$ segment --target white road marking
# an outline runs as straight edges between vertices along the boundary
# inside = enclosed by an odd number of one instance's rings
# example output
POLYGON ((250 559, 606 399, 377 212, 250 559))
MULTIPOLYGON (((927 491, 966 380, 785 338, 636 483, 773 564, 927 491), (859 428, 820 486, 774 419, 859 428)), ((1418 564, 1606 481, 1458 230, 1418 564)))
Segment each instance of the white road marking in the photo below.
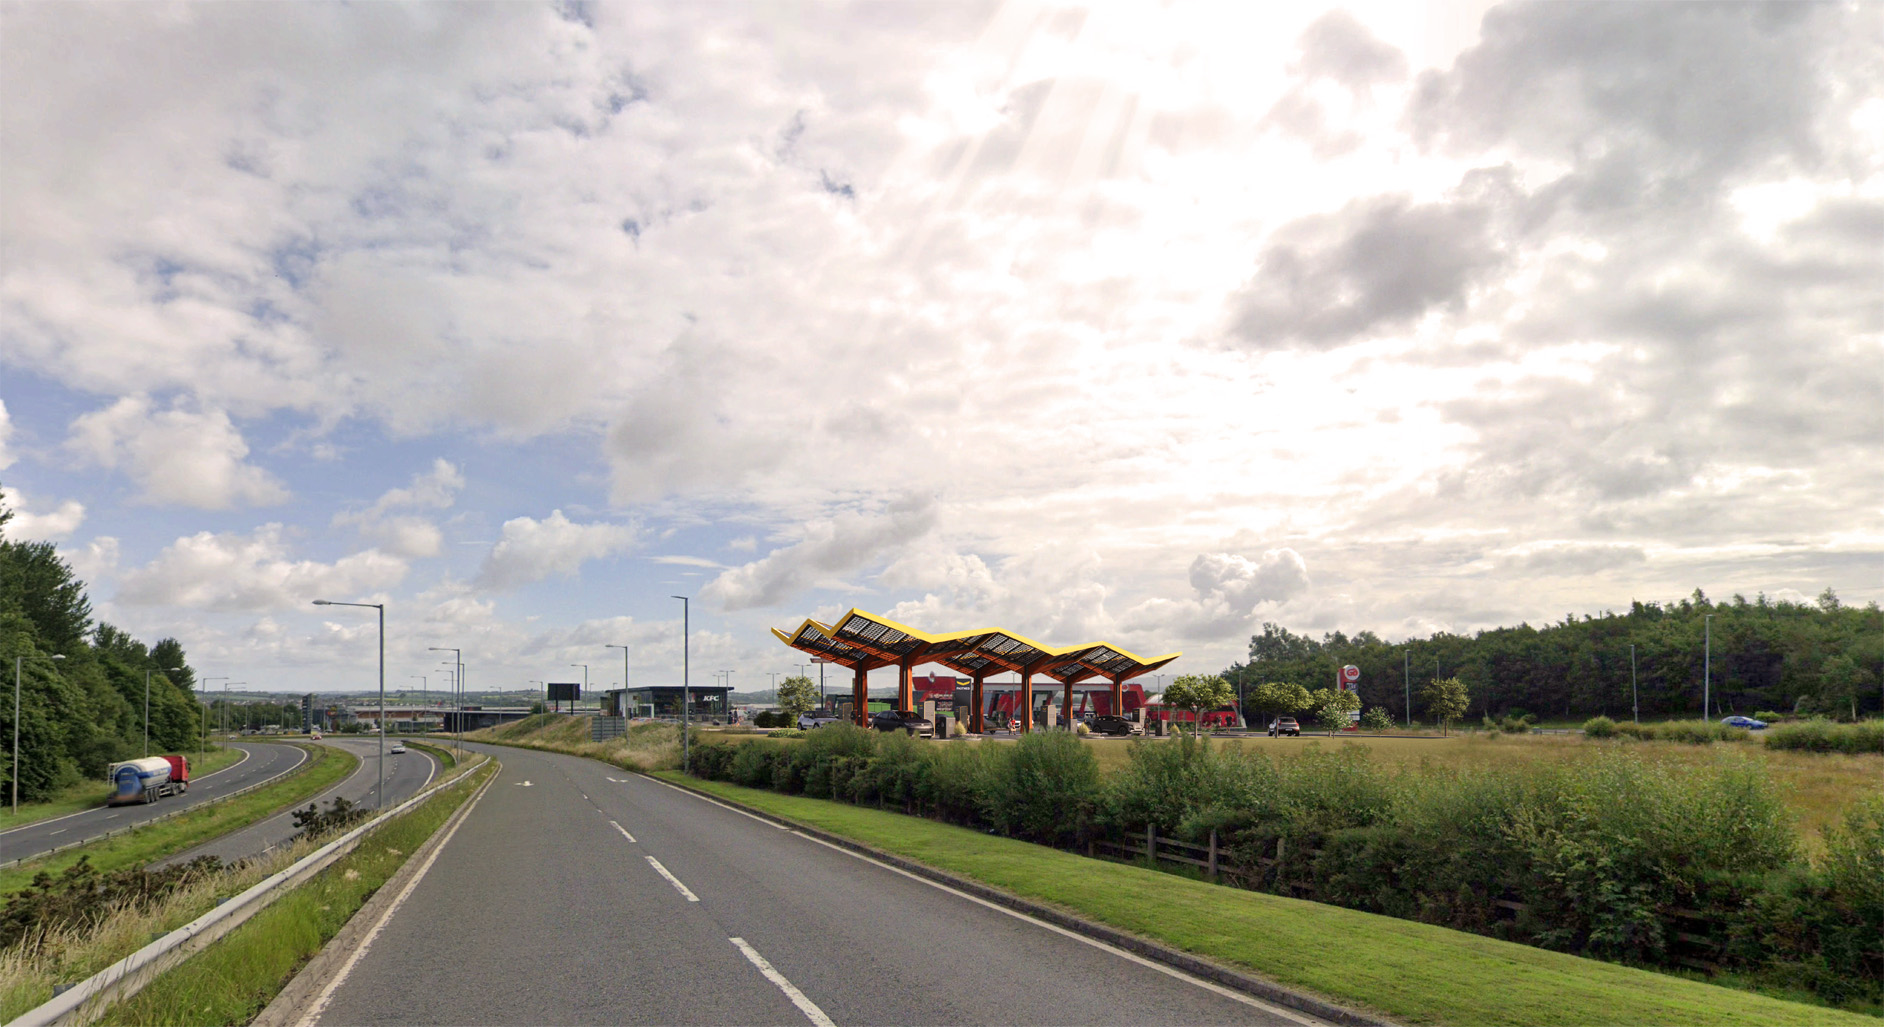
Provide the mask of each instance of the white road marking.
POLYGON ((644 856, 648 863, 690 902, 699 902, 698 897, 656 859, 652 856, 644 856))
POLYGON ((101 819, 113 819, 117 818, 121 814, 109 814, 101 819))
POLYGON ((58 834, 65 833, 66 829, 59 829, 61 830, 50 832, 48 836, 55 836, 58 834))
POLYGON ((823 1011, 777 970, 747 942, 741 938, 729 939, 766 978, 777 986, 808 1019, 819 1027, 835 1027, 834 1023, 823 1011))
POLYGON ((444 836, 363 939, 338 972, 323 989, 316 1001, 305 1015, 297 1022, 297 1027, 311 1027, 318 1022, 324 1010, 360 960, 369 950, 381 931, 423 879, 456 832, 469 818, 488 786, 480 789, 458 820, 444 836))
POLYGON ((636 839, 624 828, 617 821, 611 820, 608 822, 613 826, 631 843, 635 843, 636 839))
POLYGON ((714 799, 650 776, 648 780, 724 809, 752 819, 767 826, 790 832, 791 828, 714 799))
POLYGON ((533 787, 533 782, 526 780, 521 782, 517 782, 515 786, 528 787, 533 787))

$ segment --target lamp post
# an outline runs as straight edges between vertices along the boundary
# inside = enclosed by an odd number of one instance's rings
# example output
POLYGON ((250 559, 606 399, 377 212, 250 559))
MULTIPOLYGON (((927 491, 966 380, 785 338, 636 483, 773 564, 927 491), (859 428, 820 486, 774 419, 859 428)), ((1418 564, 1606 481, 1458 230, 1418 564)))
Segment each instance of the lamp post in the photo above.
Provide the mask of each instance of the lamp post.
POLYGON ((384 785, 386 713, 384 671, 384 624, 385 604, 377 604, 337 602, 316 599, 312 604, 323 606, 344 606, 376 609, 378 617, 378 707, 376 721, 379 754, 378 761, 378 782, 375 795, 375 809, 384 808, 384 785))
POLYGON ((446 651, 454 653, 453 667, 454 671, 454 697, 456 701, 454 724, 454 748, 462 749, 463 711, 463 666, 461 649, 448 647, 428 647, 428 651, 446 651))
POLYGON ((1639 702, 1637 688, 1636 645, 1630 644, 1631 662, 1632 713, 1633 722, 1639 723, 1639 702))
MULTIPOLYGON (((150 718, 150 683, 152 668, 147 667, 145 674, 144 721, 144 754, 147 758, 150 754, 149 738, 150 718)), ((182 668, 175 667, 161 668, 167 673, 181 672, 182 668)))
MULTIPOLYGON (((624 701, 628 698, 626 693, 630 687, 629 674, 629 649, 627 645, 605 644, 605 648, 616 648, 621 650, 623 654, 623 673, 622 686, 623 694, 622 698, 624 701)), ((623 712, 624 717, 630 715, 623 712)))
POLYGON ((1703 721, 1711 716, 1710 710, 1711 666, 1711 618, 1713 614, 1704 615, 1704 686, 1703 721))
MULTIPOLYGON (((20 741, 22 663, 30 657, 17 656, 15 662, 15 699, 13 720, 12 803, 13 814, 17 819, 20 741)), ((31 657, 37 659, 45 659, 49 661, 59 661, 65 658, 63 654, 54 654, 44 657, 31 657)))
POLYGON ((577 663, 573 663, 568 666, 575 667, 580 667, 584 670, 583 689, 586 693, 589 687, 589 665, 577 663))
POLYGON ((683 601, 683 693, 682 697, 683 753, 683 773, 690 773, 690 694, 689 681, 690 645, 689 632, 690 600, 688 596, 669 596, 683 601))

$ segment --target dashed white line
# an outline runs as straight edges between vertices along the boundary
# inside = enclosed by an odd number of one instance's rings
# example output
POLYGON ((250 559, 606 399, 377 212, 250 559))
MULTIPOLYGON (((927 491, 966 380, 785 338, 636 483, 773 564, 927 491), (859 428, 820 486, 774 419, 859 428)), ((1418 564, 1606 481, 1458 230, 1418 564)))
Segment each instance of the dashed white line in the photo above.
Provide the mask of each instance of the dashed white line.
POLYGON ((61 829, 57 831, 49 832, 49 836, 54 836, 58 834, 65 833, 65 831, 70 829, 61 829))
POLYGON ((611 820, 608 822, 613 826, 631 843, 635 843, 636 839, 624 828, 617 821, 611 820))
POLYGON ((808 1019, 819 1027, 835 1027, 834 1023, 823 1011, 777 970, 744 939, 735 937, 729 939, 766 978, 777 986, 808 1019))
POLYGON ((683 896, 690 902, 699 902, 699 898, 676 877, 670 872, 653 856, 645 856, 646 861, 683 896))

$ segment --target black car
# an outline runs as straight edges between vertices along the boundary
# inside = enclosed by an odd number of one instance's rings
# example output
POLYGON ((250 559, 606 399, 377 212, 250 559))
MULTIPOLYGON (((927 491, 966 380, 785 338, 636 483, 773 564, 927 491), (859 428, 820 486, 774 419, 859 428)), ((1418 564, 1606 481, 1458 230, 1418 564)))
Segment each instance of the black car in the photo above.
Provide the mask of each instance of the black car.
POLYGON ((1110 715, 1093 716, 1089 723, 1093 733, 1117 736, 1128 736, 1142 733, 1142 726, 1122 716, 1110 715))
POLYGON ((920 714, 915 712, 906 713, 893 710, 873 712, 870 717, 870 726, 876 730, 888 732, 900 730, 923 737, 933 737, 933 725, 920 714))

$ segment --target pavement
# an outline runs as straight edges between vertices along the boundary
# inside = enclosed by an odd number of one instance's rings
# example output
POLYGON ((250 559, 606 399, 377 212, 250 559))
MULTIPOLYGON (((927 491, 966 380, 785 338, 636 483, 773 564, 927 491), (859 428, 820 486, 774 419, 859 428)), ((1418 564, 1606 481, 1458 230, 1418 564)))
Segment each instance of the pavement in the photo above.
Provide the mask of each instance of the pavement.
POLYGON ((305 750, 284 743, 234 742, 227 744, 248 754, 244 759, 220 771, 192 780, 188 792, 163 798, 153 803, 95 808, 60 817, 48 819, 0 833, 0 862, 30 858, 62 846, 102 835, 107 832, 139 824, 228 795, 234 791, 278 777, 301 765, 308 758, 305 750))
POLYGON ((365 935, 363 945, 322 985, 300 1024, 847 1024, 854 1023, 1307 1024, 1313 1020, 949 889, 660 782, 589 760, 528 750, 489 748, 504 764, 492 784, 365 935))
MULTIPOLYGON (((293 839, 298 833, 289 810, 150 865, 152 870, 213 854, 226 863, 261 855, 293 839)), ((337 796, 343 796, 357 805, 374 807, 378 784, 378 739, 338 738, 329 736, 321 743, 344 749, 361 758, 359 766, 346 779, 309 800, 325 807, 337 796)), ((406 754, 386 756, 386 805, 391 806, 422 789, 440 770, 437 761, 419 749, 411 749, 406 754)), ((294 808, 304 810, 305 801, 294 808)))

